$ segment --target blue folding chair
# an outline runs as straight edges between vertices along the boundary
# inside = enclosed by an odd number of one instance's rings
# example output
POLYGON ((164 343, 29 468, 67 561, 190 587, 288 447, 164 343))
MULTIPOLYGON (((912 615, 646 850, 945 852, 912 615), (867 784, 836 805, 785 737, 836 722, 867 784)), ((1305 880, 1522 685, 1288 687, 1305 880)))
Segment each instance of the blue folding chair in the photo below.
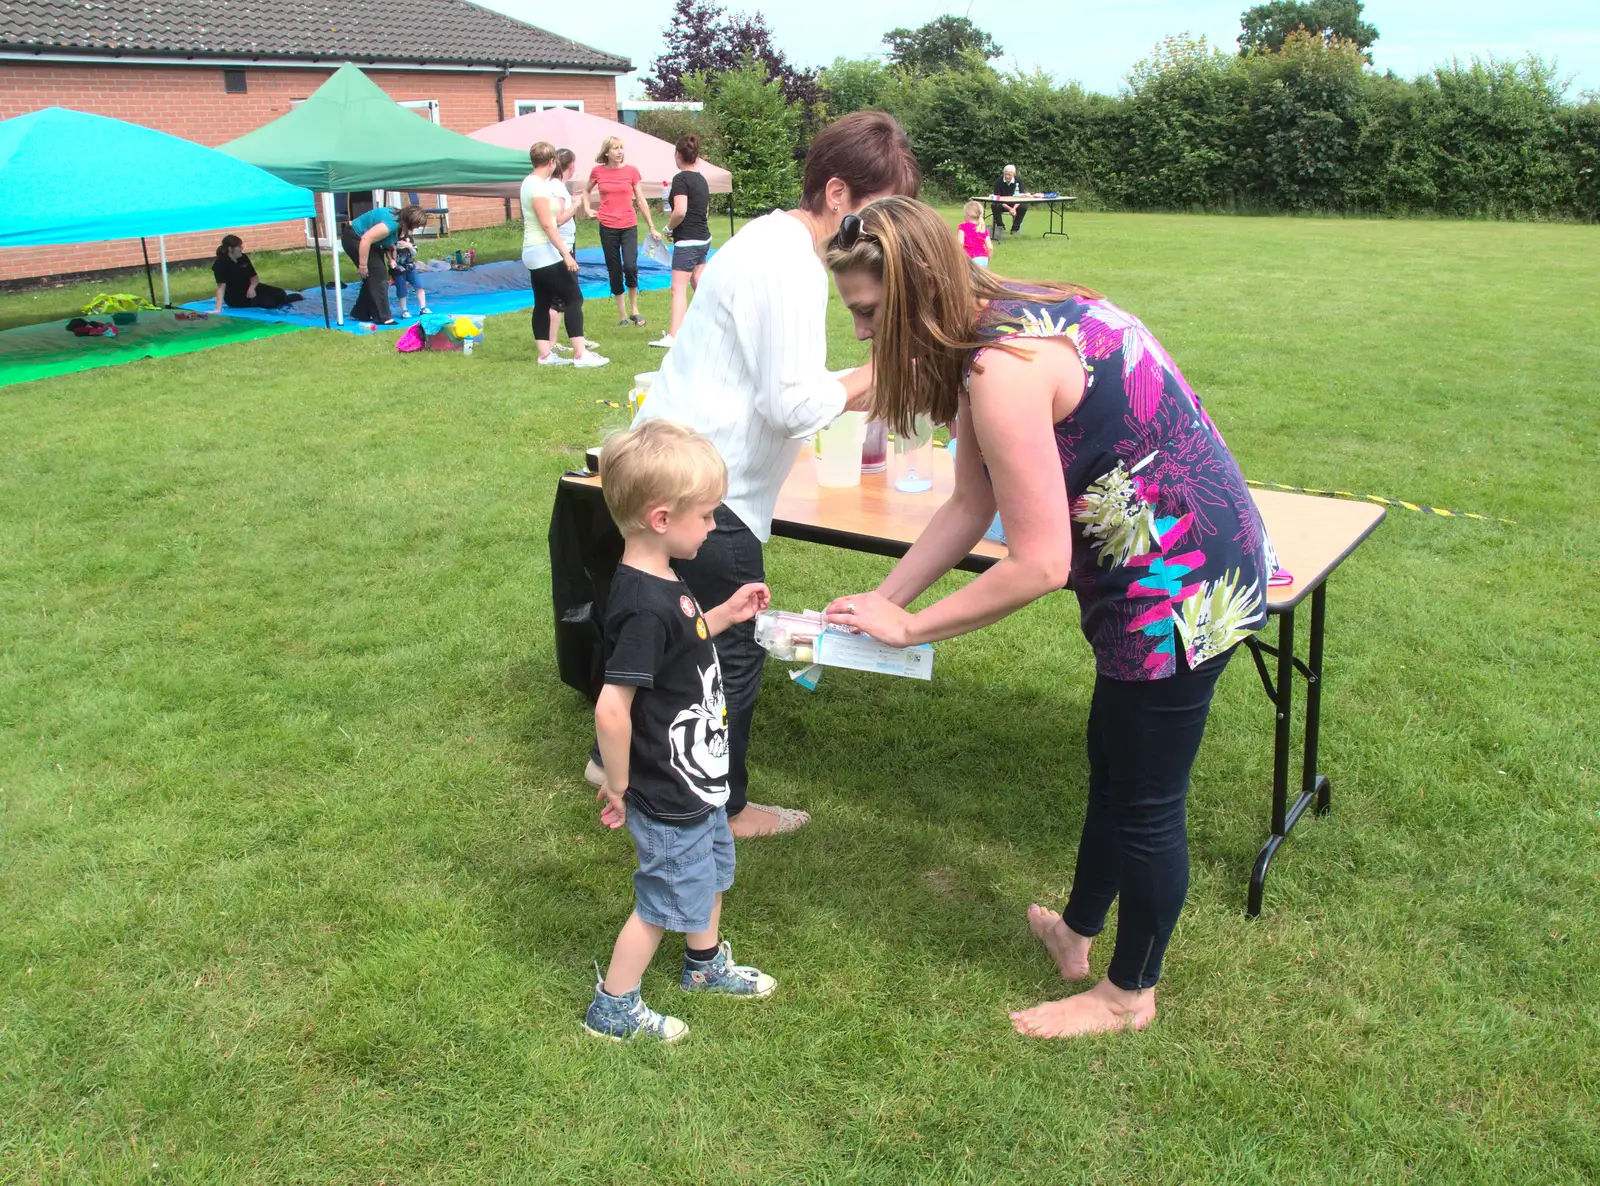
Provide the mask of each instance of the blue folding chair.
MULTIPOLYGON (((438 225, 435 233, 439 237, 449 237, 449 211, 447 207, 441 206, 434 207, 424 207, 424 214, 436 218, 438 225)), ((419 191, 407 191, 408 203, 412 205, 422 205, 419 191)), ((426 226, 422 232, 426 234, 426 226)))

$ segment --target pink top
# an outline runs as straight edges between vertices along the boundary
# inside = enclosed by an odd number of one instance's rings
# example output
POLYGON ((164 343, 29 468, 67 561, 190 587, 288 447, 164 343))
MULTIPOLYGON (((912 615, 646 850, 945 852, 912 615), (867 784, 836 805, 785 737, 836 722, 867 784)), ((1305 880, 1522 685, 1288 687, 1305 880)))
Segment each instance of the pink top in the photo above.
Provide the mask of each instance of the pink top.
POLYGON ((958 227, 963 236, 963 245, 967 255, 974 259, 987 258, 989 254, 989 236, 987 231, 981 229, 973 222, 964 222, 958 227))
POLYGON ((617 229, 637 226, 637 217, 634 210, 633 186, 641 181, 641 174, 634 166, 625 164, 620 167, 597 165, 592 168, 589 177, 590 185, 598 183, 601 200, 597 218, 602 226, 617 229))

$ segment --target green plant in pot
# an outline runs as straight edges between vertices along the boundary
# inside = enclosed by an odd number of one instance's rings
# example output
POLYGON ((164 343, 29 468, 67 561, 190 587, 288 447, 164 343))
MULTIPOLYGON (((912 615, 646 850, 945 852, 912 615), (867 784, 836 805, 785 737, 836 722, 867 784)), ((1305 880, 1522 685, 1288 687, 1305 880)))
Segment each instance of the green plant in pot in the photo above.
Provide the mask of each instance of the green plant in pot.
POLYGON ((114 324, 124 326, 136 323, 140 310, 154 310, 158 307, 142 298, 131 294, 99 294, 83 308, 85 315, 96 316, 111 315, 114 324))

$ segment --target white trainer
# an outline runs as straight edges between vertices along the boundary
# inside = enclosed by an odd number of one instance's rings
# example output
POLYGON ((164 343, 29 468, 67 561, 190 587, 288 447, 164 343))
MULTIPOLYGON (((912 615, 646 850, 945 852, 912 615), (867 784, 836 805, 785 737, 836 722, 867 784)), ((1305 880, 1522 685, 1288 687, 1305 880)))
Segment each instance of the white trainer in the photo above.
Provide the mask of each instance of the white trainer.
POLYGON ((592 350, 587 350, 583 356, 571 360, 571 365, 578 368, 591 368, 604 366, 610 363, 609 359, 592 350))
POLYGON ((670 349, 675 343, 675 339, 673 335, 669 333, 662 335, 662 337, 649 343, 649 346, 666 349, 670 349))
POLYGON ((552 352, 538 358, 538 365, 545 366, 556 366, 575 365, 572 359, 563 357, 552 351, 552 352))

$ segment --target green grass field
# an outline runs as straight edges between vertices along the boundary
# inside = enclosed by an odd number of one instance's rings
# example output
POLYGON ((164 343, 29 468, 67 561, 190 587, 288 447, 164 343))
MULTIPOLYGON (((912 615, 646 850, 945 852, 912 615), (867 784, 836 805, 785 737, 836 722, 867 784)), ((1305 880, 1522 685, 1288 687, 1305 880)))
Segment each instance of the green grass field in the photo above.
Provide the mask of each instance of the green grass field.
MULTIPOLYGON (((932 684, 833 672, 812 695, 770 670, 753 740, 754 797, 813 811, 813 826, 787 840, 746 843, 723 922, 738 954, 784 982, 765 1006, 680 998, 670 937, 644 989, 694 1027, 683 1046, 620 1048, 585 1038, 578 1022, 631 896, 628 840, 604 830, 580 776, 591 721, 553 669, 546 530, 555 480, 624 415, 616 408, 666 319, 666 294, 646 294, 649 330, 619 331, 602 301, 587 306, 610 369, 536 372, 525 316, 496 317, 475 356, 397 356, 389 338, 304 333, 0 391, 0 1180, 23 1182, 1588 1182, 1600 1175, 1600 807, 1594 456, 1600 434, 1599 233, 1595 227, 1084 214, 1063 239, 1003 242, 997 270, 1090 283, 1144 318, 1187 372, 1253 479, 1371 492, 1515 521, 1491 524, 1396 511, 1331 584, 1323 756, 1335 810, 1304 822, 1277 858, 1260 920, 1244 918, 1244 879, 1266 828, 1272 714, 1248 662, 1224 676, 1190 799, 1194 882, 1161 985, 1161 1016, 1148 1032, 1041 1045, 1014 1036, 1005 1011, 1064 993, 1023 919, 1027 903, 1062 904, 1086 796, 1082 733, 1093 671, 1070 598, 1053 597, 984 632, 940 645, 932 684)), ((876 583, 887 561, 777 540, 767 555, 777 604, 799 609, 876 583)), ((834 303, 835 364, 863 357, 834 303)), ((29 320, 42 300, 0 300, 0 319, 29 320)), ((267 281, 310 262, 257 259, 267 281)))

